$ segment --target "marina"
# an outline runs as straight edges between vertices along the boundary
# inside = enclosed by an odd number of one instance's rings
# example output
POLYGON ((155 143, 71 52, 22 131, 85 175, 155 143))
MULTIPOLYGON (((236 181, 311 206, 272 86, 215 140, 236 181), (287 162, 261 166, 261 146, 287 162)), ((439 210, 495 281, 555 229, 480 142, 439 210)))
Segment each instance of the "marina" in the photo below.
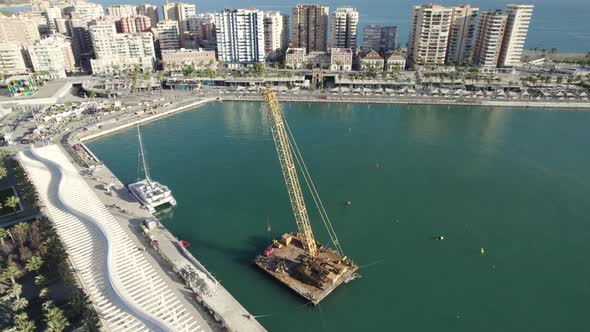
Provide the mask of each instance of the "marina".
MULTIPOLYGON (((142 126, 142 137, 151 154, 149 160, 160 181, 172 189, 179 206, 158 216, 161 222, 172 234, 190 243, 189 250, 254 317, 268 330, 299 331, 311 328, 319 331, 376 329, 470 331, 579 329, 585 325, 585 315, 567 308, 583 306, 587 266, 578 264, 589 247, 582 229, 589 193, 582 179, 588 179, 589 156, 580 153, 587 137, 588 112, 555 112, 541 109, 468 107, 283 103, 282 107, 337 230, 345 253, 355 261, 363 278, 338 287, 315 307, 253 264, 253 260, 277 239, 296 230, 266 117, 259 103, 212 103, 142 126), (440 233, 445 241, 432 239, 440 233), (567 284, 559 281, 567 273, 567 284)), ((86 144, 124 184, 135 181, 137 174, 137 129, 130 128, 86 144)), ((320 223, 313 231, 319 244, 332 245, 320 223)), ((312 223, 320 216, 311 213, 312 223)))

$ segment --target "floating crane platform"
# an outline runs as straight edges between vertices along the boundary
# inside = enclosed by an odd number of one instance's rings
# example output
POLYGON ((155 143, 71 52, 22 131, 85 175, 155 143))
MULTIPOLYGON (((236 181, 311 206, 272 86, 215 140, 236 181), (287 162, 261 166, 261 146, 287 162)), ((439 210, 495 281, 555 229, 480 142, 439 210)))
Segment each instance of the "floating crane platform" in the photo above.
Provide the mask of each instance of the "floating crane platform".
POLYGON ((269 247, 260 255, 255 258, 255 264, 261 269, 309 301, 316 305, 343 283, 347 283, 360 276, 356 273, 359 267, 345 257, 341 256, 335 251, 318 243, 316 258, 310 258, 303 246, 302 239, 299 235, 286 233, 278 240, 273 240, 273 245, 269 247))

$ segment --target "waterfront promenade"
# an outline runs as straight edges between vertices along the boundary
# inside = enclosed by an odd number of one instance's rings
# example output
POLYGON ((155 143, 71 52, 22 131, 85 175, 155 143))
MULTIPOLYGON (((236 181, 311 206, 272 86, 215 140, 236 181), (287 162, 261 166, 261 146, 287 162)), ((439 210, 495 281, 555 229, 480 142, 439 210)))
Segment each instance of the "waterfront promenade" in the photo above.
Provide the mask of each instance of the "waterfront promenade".
MULTIPOLYGON (((100 164, 92 171, 92 175, 84 177, 89 186, 115 217, 122 227, 128 229, 132 239, 138 247, 142 247, 149 251, 162 263, 164 269, 181 274, 190 279, 189 275, 195 278, 193 284, 189 286, 194 293, 191 301, 199 301, 201 306, 210 314, 210 319, 217 324, 222 325, 229 331, 266 331, 252 316, 192 255, 178 243, 178 239, 161 225, 154 229, 148 229, 142 226, 142 221, 153 217, 128 191, 123 184, 104 164, 100 164), (109 185, 109 191, 104 190, 109 185)), ((179 278, 175 278, 179 283, 183 282, 179 278)))
POLYGON ((83 169, 76 168, 73 163, 56 144, 19 153, 19 158, 32 182, 36 187, 47 214, 56 226, 58 233, 63 240, 75 270, 83 286, 90 297, 106 329, 112 331, 238 331, 245 327, 247 331, 264 331, 263 327, 188 253, 178 246, 175 238, 163 228, 152 231, 149 239, 142 234, 142 222, 150 216, 106 167, 102 166, 90 173, 83 169), (195 271, 210 287, 199 294, 187 287, 176 273, 184 269, 195 271), (195 298, 204 304, 197 304, 195 298), (105 192, 106 184, 110 189, 105 192), (149 248, 155 243, 154 249, 149 248))

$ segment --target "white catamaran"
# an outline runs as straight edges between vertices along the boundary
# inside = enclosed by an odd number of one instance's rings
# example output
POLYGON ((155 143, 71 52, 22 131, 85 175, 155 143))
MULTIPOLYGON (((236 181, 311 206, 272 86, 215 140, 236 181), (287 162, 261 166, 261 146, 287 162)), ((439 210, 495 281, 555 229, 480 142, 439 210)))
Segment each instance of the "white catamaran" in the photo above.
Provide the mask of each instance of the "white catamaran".
POLYGON ((151 213, 155 212, 157 207, 165 204, 169 204, 174 207, 177 203, 168 187, 152 180, 146 163, 140 129, 138 125, 137 129, 139 144, 139 163, 139 167, 143 167, 143 172, 145 179, 129 185, 129 190, 151 213))

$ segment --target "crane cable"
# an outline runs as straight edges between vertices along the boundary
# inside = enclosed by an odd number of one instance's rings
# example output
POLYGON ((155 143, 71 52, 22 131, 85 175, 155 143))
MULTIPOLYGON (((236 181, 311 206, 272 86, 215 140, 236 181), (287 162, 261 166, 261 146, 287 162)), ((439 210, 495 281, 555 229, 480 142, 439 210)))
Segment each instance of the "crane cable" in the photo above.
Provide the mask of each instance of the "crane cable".
POLYGON ((302 171, 302 174, 316 206, 320 212, 320 216, 327 230, 331 240, 339 254, 343 256, 343 251, 333 226, 327 213, 307 167, 289 126, 282 111, 280 114, 290 139, 294 147, 295 154, 294 155, 297 163, 302 171))

